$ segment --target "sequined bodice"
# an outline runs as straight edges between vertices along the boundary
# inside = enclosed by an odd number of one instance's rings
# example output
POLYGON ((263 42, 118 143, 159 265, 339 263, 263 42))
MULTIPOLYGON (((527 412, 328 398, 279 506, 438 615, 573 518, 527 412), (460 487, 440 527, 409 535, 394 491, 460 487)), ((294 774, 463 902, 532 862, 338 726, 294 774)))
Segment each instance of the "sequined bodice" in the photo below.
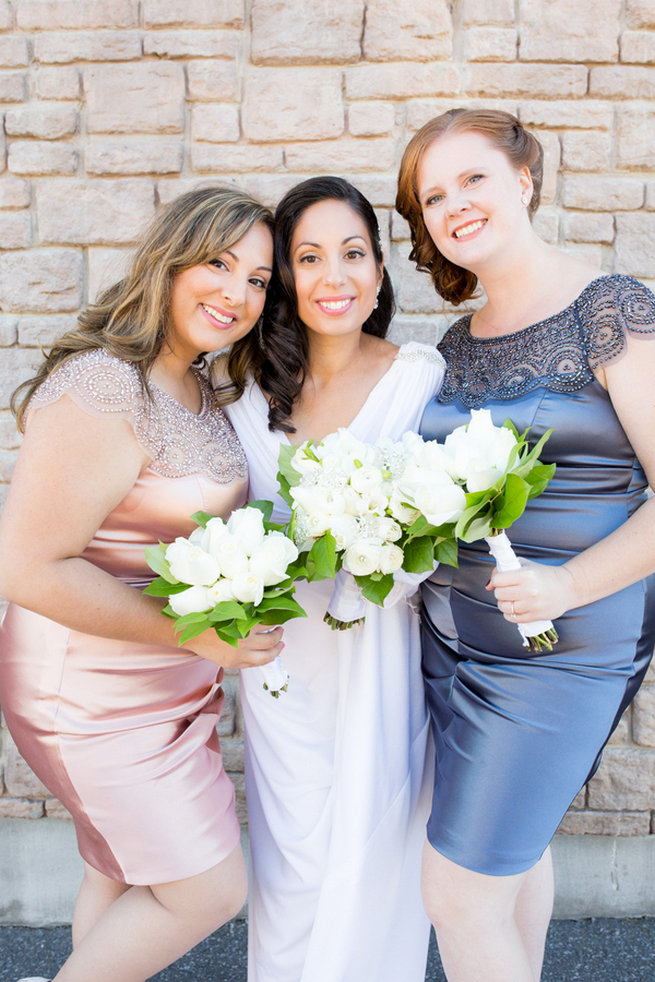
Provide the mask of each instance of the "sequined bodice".
POLYGON ((655 297, 637 281, 628 276, 614 275, 595 279, 572 304, 557 314, 517 332, 493 338, 476 338, 470 332, 471 315, 462 318, 449 329, 438 348, 446 358, 447 372, 438 399, 444 404, 459 398, 468 408, 480 407, 490 399, 511 400, 534 389, 543 388, 553 392, 571 393, 581 389, 594 378, 593 371, 606 362, 620 355, 626 343, 626 334, 655 333, 655 297))
POLYGON ((160 541, 170 542, 180 535, 188 535, 195 526, 190 516, 199 509, 225 517, 245 502, 248 473, 245 455, 232 426, 222 410, 214 406, 210 384, 199 371, 197 376, 202 396, 201 411, 195 415, 165 392, 151 384, 152 400, 143 390, 138 372, 132 365, 115 358, 100 349, 78 355, 60 366, 37 390, 30 403, 30 413, 66 395, 88 414, 103 417, 109 414, 127 419, 149 460, 129 493, 105 519, 83 553, 83 558, 125 580, 137 584, 151 579, 152 575, 145 561, 145 546, 160 541))

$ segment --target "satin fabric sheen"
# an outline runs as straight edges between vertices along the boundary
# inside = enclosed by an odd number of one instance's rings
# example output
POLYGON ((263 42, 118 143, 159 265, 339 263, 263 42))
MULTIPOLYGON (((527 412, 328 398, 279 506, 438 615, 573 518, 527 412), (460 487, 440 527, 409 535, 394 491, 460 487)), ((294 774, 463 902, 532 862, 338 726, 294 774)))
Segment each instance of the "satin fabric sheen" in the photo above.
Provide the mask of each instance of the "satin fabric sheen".
MULTIPOLYGON (((152 884, 185 878, 206 870, 225 859, 239 843, 240 829, 234 806, 234 789, 224 770, 216 728, 223 701, 221 668, 182 649, 113 640, 75 631, 15 605, 10 605, 0 631, 0 698, 4 715, 20 752, 44 784, 73 814, 81 857, 114 880, 135 884, 152 884)), ((144 546, 190 533, 195 526, 189 515, 200 509, 225 516, 245 501, 246 480, 238 479, 222 485, 199 473, 168 479, 146 467, 128 495, 107 518, 83 554, 83 558, 135 587, 144 586, 154 577, 145 561, 144 546)))
MULTIPOLYGON (((428 839, 439 852, 458 864, 482 873, 502 875, 523 872, 539 860, 571 802, 597 763, 597 757, 645 674, 655 644, 655 576, 601 600, 568 612, 554 623, 560 638, 552 653, 532 654, 522 647, 517 628, 502 617, 486 584, 494 568, 485 543, 461 544, 457 570, 441 567, 424 587, 423 668, 436 745, 436 773, 428 839)), ((553 427, 541 460, 556 463, 556 474, 544 493, 528 503, 525 513, 508 532, 518 557, 557 566, 619 527, 645 500, 646 479, 604 389, 596 379, 568 395, 538 387, 512 399, 489 399, 484 403, 498 426, 509 417, 520 432, 529 426, 531 442, 553 427)), ((421 422, 422 436, 441 440, 455 427, 469 421, 471 410, 458 399, 449 403, 431 402, 421 422)))
MULTIPOLYGON (((418 616, 403 602, 387 610, 367 603, 365 625, 338 633, 322 622, 335 582, 298 583, 296 596, 309 616, 285 624, 283 660, 290 675, 288 691, 275 700, 264 691, 256 668, 240 672, 246 748, 246 780, 253 873, 249 901, 249 982, 424 982, 429 929, 420 896, 420 866, 432 777, 426 767, 426 746, 429 728, 421 679, 418 616)), ((372 441, 380 435, 398 438, 408 429, 416 429, 424 407, 438 387, 444 371, 435 349, 413 343, 403 346, 389 371, 378 383, 348 429, 360 439, 372 441)), ((252 497, 274 500, 274 520, 287 521, 288 508, 277 494, 277 458, 285 434, 268 431, 267 402, 259 389, 251 384, 239 402, 226 408, 248 456, 252 497)))

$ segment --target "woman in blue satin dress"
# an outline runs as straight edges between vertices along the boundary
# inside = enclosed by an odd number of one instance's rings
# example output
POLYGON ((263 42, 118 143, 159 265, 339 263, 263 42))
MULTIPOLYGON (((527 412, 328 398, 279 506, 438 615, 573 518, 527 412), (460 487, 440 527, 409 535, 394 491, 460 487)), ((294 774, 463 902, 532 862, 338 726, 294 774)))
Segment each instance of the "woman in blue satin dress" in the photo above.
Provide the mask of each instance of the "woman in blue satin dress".
POLYGON ((535 982, 540 976, 546 932, 552 909, 552 875, 548 844, 571 801, 594 770, 599 754, 645 674, 655 641, 655 498, 646 499, 647 484, 655 481, 655 411, 652 382, 655 372, 655 296, 631 276, 607 275, 541 241, 530 220, 538 205, 542 171, 542 148, 514 117, 504 112, 454 109, 430 121, 413 137, 402 158, 396 207, 410 224, 416 268, 429 272, 439 295, 456 305, 472 296, 479 280, 486 295, 484 306, 454 323, 439 346, 448 363, 443 388, 423 414, 422 435, 439 440, 468 419, 471 408, 488 407, 496 425, 508 418, 534 440, 553 428, 541 459, 557 463, 554 479, 511 528, 510 537, 523 566, 517 572, 498 573, 484 543, 461 544, 458 570, 439 570, 424 588, 423 668, 436 745, 435 787, 423 868, 423 892, 449 982, 535 982), (523 648, 516 623, 554 619, 560 640, 551 652, 531 653, 523 648))

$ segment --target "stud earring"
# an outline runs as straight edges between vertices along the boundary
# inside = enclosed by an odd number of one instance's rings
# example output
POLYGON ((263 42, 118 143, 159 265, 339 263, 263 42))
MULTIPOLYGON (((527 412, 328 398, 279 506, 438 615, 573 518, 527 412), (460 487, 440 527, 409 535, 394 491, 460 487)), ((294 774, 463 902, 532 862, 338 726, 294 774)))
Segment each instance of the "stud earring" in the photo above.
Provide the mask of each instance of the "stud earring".
POLYGON ((526 206, 530 203, 530 198, 526 192, 522 196, 521 200, 523 205, 526 206))

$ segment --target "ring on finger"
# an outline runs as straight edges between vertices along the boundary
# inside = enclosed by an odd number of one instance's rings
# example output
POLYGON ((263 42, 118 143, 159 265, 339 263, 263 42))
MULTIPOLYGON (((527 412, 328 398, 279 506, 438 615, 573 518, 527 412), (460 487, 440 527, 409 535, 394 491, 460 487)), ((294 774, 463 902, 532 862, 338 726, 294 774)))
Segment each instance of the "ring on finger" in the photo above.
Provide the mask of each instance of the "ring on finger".
POLYGON ((515 602, 511 600, 511 615, 510 613, 511 618, 515 620, 517 615, 515 609, 515 602))

